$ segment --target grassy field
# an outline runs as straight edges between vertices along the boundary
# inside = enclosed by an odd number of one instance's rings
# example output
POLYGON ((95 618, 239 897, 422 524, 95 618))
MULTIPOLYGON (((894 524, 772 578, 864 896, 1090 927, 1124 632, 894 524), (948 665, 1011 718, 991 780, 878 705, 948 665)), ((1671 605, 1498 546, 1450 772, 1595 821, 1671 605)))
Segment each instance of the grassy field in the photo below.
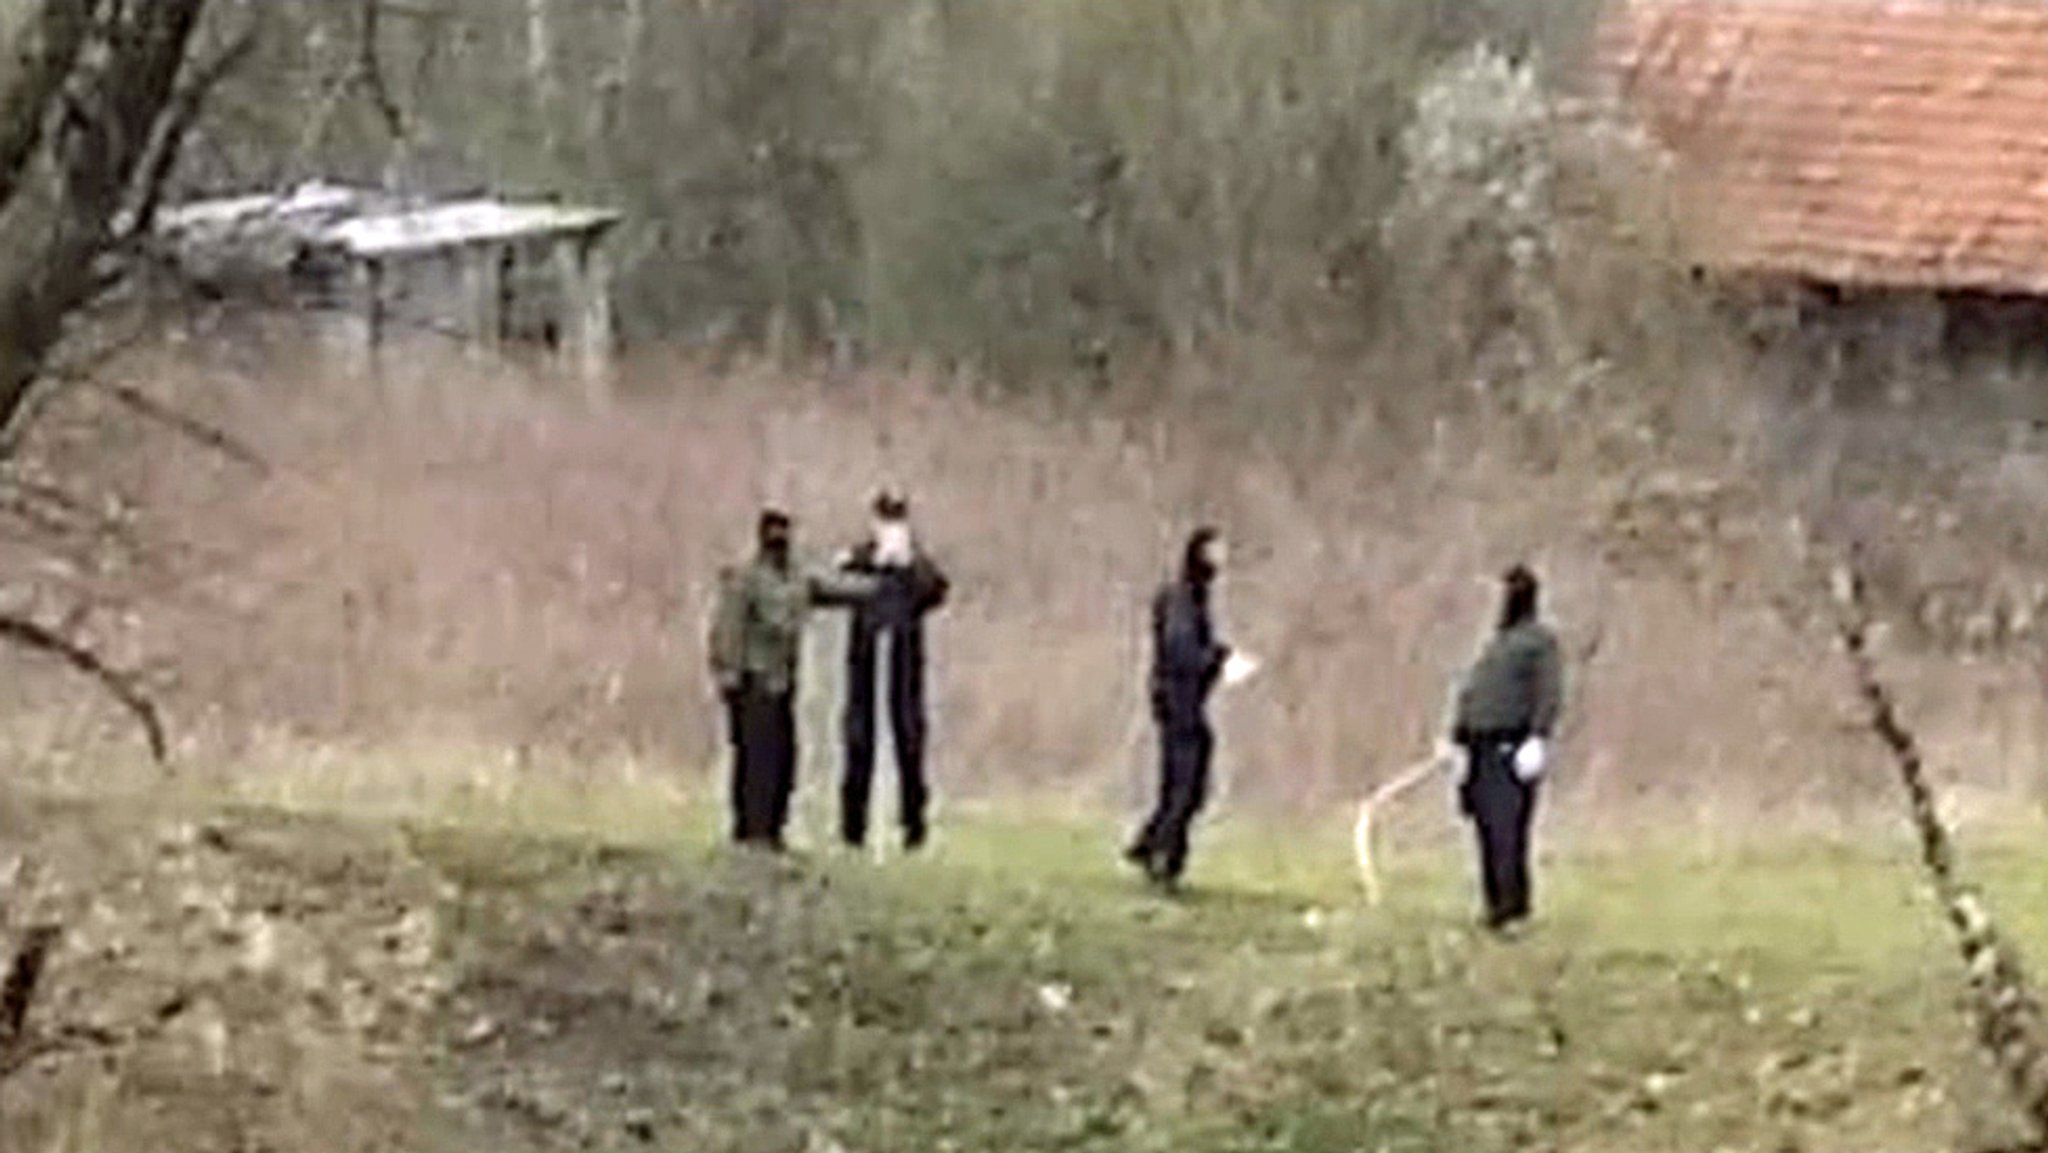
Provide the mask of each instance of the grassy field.
MULTIPOLYGON (((827 852, 784 862, 734 856, 715 845, 708 812, 651 800, 568 819, 568 803, 472 809, 462 821, 292 815, 276 808, 146 800, 79 802, 12 798, 0 812, 0 844, 34 861, 37 896, 10 900, 7 921, 53 915, 73 927, 33 1019, 50 1052, 0 1084, 0 1148, 48 1153, 129 1149, 650 1149, 868 1153, 885 1150, 1466 1151, 1990 1149, 2015 1135, 1996 1085, 1968 1043, 1957 967, 1902 850, 1789 847, 1709 856, 1676 849, 1560 855, 1540 871, 1540 923, 1520 942, 1500 943, 1473 932, 1467 863, 1448 846, 1391 857, 1387 906, 1361 907, 1339 830, 1279 830, 1222 822, 1204 830, 1191 894, 1177 902, 1149 896, 1114 861, 1119 828, 1097 821, 957 818, 929 858, 877 862, 827 852)), ((1977 846, 1972 858, 2023 946, 2048 941, 2048 884, 2036 855, 1977 846)))

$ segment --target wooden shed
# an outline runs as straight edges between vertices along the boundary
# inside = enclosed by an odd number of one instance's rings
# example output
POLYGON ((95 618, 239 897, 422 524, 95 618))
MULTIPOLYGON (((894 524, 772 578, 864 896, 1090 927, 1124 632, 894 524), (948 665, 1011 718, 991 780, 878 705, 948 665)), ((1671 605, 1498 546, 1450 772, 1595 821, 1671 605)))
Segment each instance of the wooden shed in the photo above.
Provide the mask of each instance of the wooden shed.
POLYGON ((604 243, 621 216, 608 209, 550 203, 518 203, 483 197, 426 201, 325 184, 309 184, 288 192, 197 201, 169 207, 158 218, 157 236, 164 254, 185 277, 213 292, 281 294, 302 305, 346 309, 356 321, 364 349, 373 353, 394 329, 415 328, 457 335, 486 350, 512 340, 539 340, 558 350, 567 365, 588 376, 600 375, 610 362, 614 340, 610 271, 604 243))

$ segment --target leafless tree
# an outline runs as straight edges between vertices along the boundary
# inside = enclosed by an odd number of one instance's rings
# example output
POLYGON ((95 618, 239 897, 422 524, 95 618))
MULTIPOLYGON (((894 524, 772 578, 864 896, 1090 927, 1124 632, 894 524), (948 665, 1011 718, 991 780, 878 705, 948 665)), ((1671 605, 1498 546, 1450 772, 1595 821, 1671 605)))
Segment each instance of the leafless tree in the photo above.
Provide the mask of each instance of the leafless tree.
MULTIPOLYGON (((230 37, 218 54, 196 58, 207 0, 34 0, 17 22, 9 66, 0 72, 0 514, 55 541, 92 529, 91 504, 21 464, 24 428, 39 410, 38 398, 66 375, 55 363, 78 330, 77 319, 119 280, 125 257, 150 226, 161 191, 210 88, 246 54, 256 35, 253 25, 230 37)), ((159 760, 167 750, 160 713, 136 675, 114 667, 73 634, 68 620, 52 624, 20 615, 0 615, 0 640, 61 660, 94 679, 139 720, 159 760)))

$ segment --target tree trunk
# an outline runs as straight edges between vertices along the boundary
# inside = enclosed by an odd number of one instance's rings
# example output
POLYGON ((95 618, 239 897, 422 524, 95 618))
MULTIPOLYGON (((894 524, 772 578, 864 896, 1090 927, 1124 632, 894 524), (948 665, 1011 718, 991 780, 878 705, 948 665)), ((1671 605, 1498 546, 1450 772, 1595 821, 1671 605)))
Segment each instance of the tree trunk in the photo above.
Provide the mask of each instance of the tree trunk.
POLYGON ((94 0, 46 0, 24 19, 0 91, 0 205, 12 199, 43 137, 52 100, 77 62, 92 26, 94 0))
POLYGON ((540 128, 544 154, 551 160, 558 152, 557 126, 560 113, 555 70, 555 33, 551 0, 527 0, 527 26, 528 72, 540 128))
POLYGON ((626 0, 622 44, 618 64, 618 71, 621 89, 629 91, 637 79, 637 65, 647 30, 646 0, 626 0))
MULTIPOLYGON (((11 430, 71 314, 95 296, 120 213, 148 199, 138 185, 152 175, 151 155, 160 116, 170 107, 205 0, 109 0, 96 6, 81 0, 50 0, 51 8, 84 4, 98 15, 84 46, 69 53, 75 64, 45 91, 43 110, 65 89, 70 106, 48 144, 48 186, 21 178, 34 173, 36 150, 32 144, 17 166, 13 187, 0 208, 0 375, 0 430, 11 430)), ((29 96, 26 79, 17 76, 7 95, 29 96)), ((67 30, 79 13, 71 9, 54 22, 67 30)), ((23 106, 17 116, 33 115, 23 106)))

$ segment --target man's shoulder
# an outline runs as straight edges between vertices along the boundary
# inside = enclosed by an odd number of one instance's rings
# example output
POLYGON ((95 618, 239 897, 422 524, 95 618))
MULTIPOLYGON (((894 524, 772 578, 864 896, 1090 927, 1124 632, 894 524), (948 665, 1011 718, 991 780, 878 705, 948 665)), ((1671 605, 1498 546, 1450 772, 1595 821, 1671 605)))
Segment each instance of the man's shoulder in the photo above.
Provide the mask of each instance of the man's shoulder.
POLYGON ((802 566, 794 565, 785 573, 759 560, 729 565, 723 572, 722 577, 730 587, 738 591, 755 594, 794 583, 802 584, 803 574, 802 566))
POLYGON ((1529 622, 1512 629, 1506 639, 1514 648, 1535 653, 1556 653, 1561 647, 1557 634, 1550 626, 1541 622, 1529 622))

